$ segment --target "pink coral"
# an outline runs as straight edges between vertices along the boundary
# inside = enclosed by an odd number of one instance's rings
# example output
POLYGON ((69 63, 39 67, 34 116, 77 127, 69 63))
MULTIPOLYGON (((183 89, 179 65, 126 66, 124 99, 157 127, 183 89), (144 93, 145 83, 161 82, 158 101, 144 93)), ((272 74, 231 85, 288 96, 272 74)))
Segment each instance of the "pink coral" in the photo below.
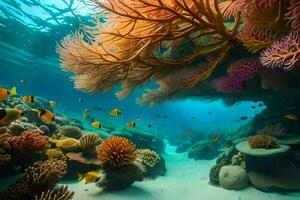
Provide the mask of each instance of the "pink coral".
POLYGON ((20 154, 25 155, 32 153, 32 152, 44 150, 50 148, 50 143, 48 142, 49 138, 46 136, 41 135, 37 132, 29 130, 30 131, 25 131, 19 136, 15 136, 11 137, 9 142, 11 146, 12 149, 16 152, 20 154))
POLYGON ((291 23, 291 27, 296 30, 296 29, 300 29, 300 1, 298 0, 291 0, 290 5, 288 8, 288 11, 285 16, 287 21, 289 21, 291 23))
POLYGON ((279 41, 270 46, 269 48, 262 52, 260 59, 262 64, 267 67, 270 68, 282 68, 286 70, 290 70, 291 69, 295 66, 299 59, 300 55, 300 29, 298 30, 292 31, 286 36, 279 41))
POLYGON ((259 61, 258 60, 250 59, 245 59, 234 62, 228 69, 227 72, 228 72, 228 76, 222 77, 214 80, 212 83, 213 88, 220 92, 236 92, 241 91, 246 89, 246 85, 245 81, 249 80, 255 77, 259 72, 262 67, 259 61))

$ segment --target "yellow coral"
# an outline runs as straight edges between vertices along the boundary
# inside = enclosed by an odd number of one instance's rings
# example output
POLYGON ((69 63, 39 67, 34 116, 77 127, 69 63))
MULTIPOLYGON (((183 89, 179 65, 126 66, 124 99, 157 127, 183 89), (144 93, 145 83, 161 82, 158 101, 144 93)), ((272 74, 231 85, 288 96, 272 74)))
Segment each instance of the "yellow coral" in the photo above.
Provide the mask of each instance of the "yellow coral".
POLYGON ((137 152, 138 157, 140 161, 142 164, 150 167, 154 167, 161 159, 159 155, 156 152, 149 149, 138 149, 137 152))
POLYGON ((61 150, 54 148, 52 149, 48 149, 46 152, 47 157, 49 160, 54 159, 60 160, 66 162, 67 159, 63 152, 61 150))

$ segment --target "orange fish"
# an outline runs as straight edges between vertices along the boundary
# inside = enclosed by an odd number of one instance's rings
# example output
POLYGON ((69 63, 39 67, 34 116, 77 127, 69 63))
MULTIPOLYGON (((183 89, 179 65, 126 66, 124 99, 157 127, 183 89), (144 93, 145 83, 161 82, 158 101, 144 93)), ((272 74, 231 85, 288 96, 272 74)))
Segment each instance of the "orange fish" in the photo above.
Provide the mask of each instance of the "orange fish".
POLYGON ((212 138, 212 142, 215 142, 219 140, 220 139, 220 135, 214 135, 212 138))
POLYGON ((86 119, 90 118, 89 117, 89 115, 85 113, 84 115, 83 113, 83 118, 86 119))
POLYGON ((183 134, 188 135, 192 135, 193 132, 191 131, 187 131, 183 134))

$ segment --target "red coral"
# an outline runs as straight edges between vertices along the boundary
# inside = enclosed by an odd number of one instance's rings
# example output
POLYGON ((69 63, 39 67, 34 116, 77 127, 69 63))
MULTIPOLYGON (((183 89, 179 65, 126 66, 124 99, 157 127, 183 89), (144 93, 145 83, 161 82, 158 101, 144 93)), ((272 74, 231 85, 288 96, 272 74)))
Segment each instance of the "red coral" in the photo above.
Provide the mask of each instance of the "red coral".
POLYGON ((291 0, 290 5, 288 8, 288 11, 285 16, 287 21, 291 23, 291 27, 296 30, 296 29, 300 29, 300 1, 298 0, 291 0))
POLYGON ((12 136, 9 142, 11 146, 12 149, 18 153, 24 155, 26 155, 36 151, 44 150, 50 148, 51 144, 47 141, 50 139, 46 136, 41 135, 37 132, 31 130, 25 131, 19 136, 12 136))
POLYGON ((298 30, 292 31, 286 36, 280 40, 281 41, 276 42, 263 52, 262 52, 260 60, 263 65, 269 68, 282 68, 286 70, 290 70, 291 69, 295 66, 299 59, 300 55, 300 29, 298 30))

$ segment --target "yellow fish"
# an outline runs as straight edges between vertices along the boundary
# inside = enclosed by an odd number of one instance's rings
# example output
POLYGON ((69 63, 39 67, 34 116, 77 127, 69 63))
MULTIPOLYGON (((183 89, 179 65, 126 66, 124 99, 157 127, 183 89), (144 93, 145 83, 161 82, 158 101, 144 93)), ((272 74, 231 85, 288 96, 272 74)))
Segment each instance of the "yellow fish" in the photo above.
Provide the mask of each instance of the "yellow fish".
POLYGON ((54 107, 55 106, 58 104, 54 101, 49 101, 50 106, 54 107))
POLYGON ((101 128, 101 123, 98 121, 94 121, 96 122, 92 122, 91 125, 92 127, 97 128, 99 128, 97 129, 101 128))
POLYGON ((89 172, 82 174, 78 173, 79 179, 80 181, 83 180, 85 181, 85 184, 98 182, 101 178, 101 174, 99 172, 95 171, 89 171, 89 172))
POLYGON ((24 102, 29 103, 34 103, 34 97, 32 96, 23 96, 22 99, 24 102))
POLYGON ((5 88, 0 88, 0 101, 6 101, 8 98, 8 96, 13 95, 17 95, 16 87, 11 88, 10 90, 8 90, 5 88))
POLYGON ((57 148, 60 148, 66 151, 72 151, 80 147, 80 141, 76 139, 72 138, 64 138, 66 139, 56 140, 52 141, 55 143, 57 148))
POLYGON ((298 117, 295 115, 286 115, 285 118, 292 120, 298 120, 298 117))
POLYGON ((119 109, 116 108, 114 109, 110 112, 110 115, 115 116, 117 116, 121 114, 123 112, 119 109))
POLYGON ((32 109, 32 111, 37 113, 39 118, 44 122, 46 123, 50 123, 54 121, 55 119, 53 112, 50 111, 45 109, 32 109))
POLYGON ((2 126, 7 125, 16 120, 24 116, 23 112, 20 111, 16 109, 0 109, 0 126, 2 126))
POLYGON ((127 125, 129 127, 135 127, 136 125, 136 123, 131 121, 132 122, 128 122, 127 125))

